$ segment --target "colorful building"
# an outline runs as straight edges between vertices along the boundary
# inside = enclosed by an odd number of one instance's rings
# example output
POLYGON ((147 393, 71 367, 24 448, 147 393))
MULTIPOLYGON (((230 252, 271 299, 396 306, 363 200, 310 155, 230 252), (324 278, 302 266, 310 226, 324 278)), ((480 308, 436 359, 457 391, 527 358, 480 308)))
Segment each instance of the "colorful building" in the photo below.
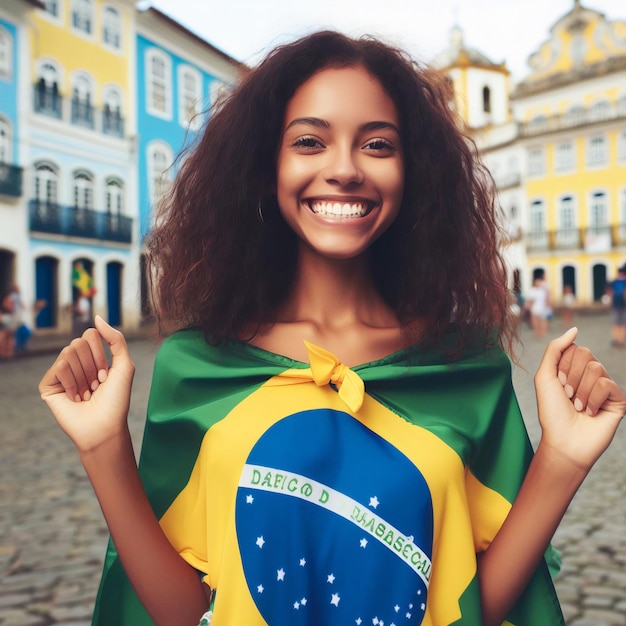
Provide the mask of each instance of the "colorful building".
POLYGON ((558 307, 565 286, 571 286, 580 305, 592 305, 602 303, 607 283, 626 260, 626 21, 608 21, 604 15, 574 0, 572 9, 552 26, 549 39, 529 58, 530 74, 511 89, 505 66, 490 61, 480 53, 464 46, 461 35, 454 31, 450 47, 434 60, 450 79, 455 93, 455 106, 480 149, 497 185, 505 230, 509 233, 503 243, 510 267, 510 284, 514 289, 525 291, 530 287, 534 276, 544 272, 550 286, 553 301, 558 307))
POLYGON ((605 293, 607 281, 612 279, 618 267, 626 261, 626 21, 608 21, 604 15, 575 1, 572 9, 552 26, 549 39, 529 58, 530 74, 513 91, 511 98, 514 116, 519 122, 519 142, 525 156, 525 190, 528 206, 528 216, 526 238, 529 269, 533 274, 544 269, 556 301, 560 300, 565 285, 571 285, 580 303, 600 302, 605 293))
MULTIPOLYGON (((196 135, 202 128, 218 95, 236 82, 243 66, 155 8, 148 8, 137 13, 137 37, 136 44, 137 66, 136 78, 138 143, 137 148, 139 208, 139 234, 141 242, 150 228, 155 204, 175 174, 178 163, 177 156, 192 143, 196 135)), ((142 270, 141 311, 146 317, 150 314, 148 278, 142 270)))
POLYGON ((25 160, 26 132, 24 120, 20 114, 22 102, 28 90, 29 82, 26 78, 28 71, 30 55, 28 45, 27 26, 31 13, 44 7, 39 1, 8 0, 0 5, 0 228, 0 297, 9 291, 13 283, 21 284, 28 279, 28 268, 20 253, 28 244, 25 210, 24 168, 25 160))
POLYGON ((100 313, 114 324, 129 327, 137 324, 138 260, 138 233, 136 207, 134 52, 134 1, 128 0, 46 0, 44 9, 31 16, 30 43, 30 95, 22 105, 28 121, 28 174, 26 181, 30 243, 28 253, 32 271, 31 298, 48 303, 36 317, 35 327, 56 332, 69 329, 81 289, 72 277, 79 266, 90 275, 94 287, 88 295, 93 313, 100 313))

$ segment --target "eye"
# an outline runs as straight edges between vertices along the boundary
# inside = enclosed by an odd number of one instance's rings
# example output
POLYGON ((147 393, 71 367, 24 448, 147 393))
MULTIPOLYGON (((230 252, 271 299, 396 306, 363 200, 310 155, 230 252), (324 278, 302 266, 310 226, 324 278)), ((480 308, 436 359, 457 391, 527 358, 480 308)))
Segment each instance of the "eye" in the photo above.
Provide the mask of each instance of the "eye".
POLYGON ((395 151, 395 146, 391 142, 386 139, 382 138, 377 138, 367 142, 363 147, 364 150, 378 152, 387 154, 395 151))
POLYGON ((292 147, 302 149, 306 151, 310 151, 320 149, 324 147, 322 143, 319 140, 312 136, 302 136, 295 139, 292 143, 292 147))

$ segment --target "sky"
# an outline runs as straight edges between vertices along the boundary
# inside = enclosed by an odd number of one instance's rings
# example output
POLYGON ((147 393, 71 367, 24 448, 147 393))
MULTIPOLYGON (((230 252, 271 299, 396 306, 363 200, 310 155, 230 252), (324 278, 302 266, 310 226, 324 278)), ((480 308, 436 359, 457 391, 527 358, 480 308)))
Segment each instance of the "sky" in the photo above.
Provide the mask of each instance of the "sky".
MULTIPOLYGON (((478 49, 496 63, 506 62, 515 83, 528 74, 527 59, 549 37, 550 27, 573 7, 575 0, 142 0, 172 17, 189 29, 237 60, 253 66, 274 46, 322 28, 331 28, 353 36, 364 34, 376 35, 405 49, 417 59, 426 62, 448 45, 452 26, 456 24, 462 28, 466 46, 478 49)), ((582 0, 583 6, 602 12, 611 20, 626 21, 626 0, 582 0)))

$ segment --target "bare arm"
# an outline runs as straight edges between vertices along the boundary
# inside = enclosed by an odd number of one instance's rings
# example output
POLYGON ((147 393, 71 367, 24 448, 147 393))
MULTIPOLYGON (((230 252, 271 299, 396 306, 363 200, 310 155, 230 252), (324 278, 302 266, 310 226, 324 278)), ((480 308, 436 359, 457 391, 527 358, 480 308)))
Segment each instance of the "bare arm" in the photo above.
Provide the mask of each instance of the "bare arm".
POLYGON ((197 572, 178 555, 161 529, 149 503, 140 480, 127 423, 127 418, 134 367, 122 334, 109 326, 100 318, 96 318, 96 329, 88 329, 81 339, 77 339, 64 349, 38 386, 42 398, 48 405, 58 423, 78 448, 81 460, 94 489, 124 568, 139 597, 156 624, 166 626, 196 625, 209 603, 197 572), (111 367, 107 365, 102 339, 108 343, 113 357, 111 367))
POLYGON ((478 561, 484 624, 490 626, 500 625, 521 594, 539 563, 572 498, 595 462, 610 443, 626 409, 626 396, 608 376, 606 371, 588 350, 573 343, 577 330, 573 329, 549 344, 535 378, 539 416, 542 427, 542 437, 519 493, 505 522, 492 543, 478 561))

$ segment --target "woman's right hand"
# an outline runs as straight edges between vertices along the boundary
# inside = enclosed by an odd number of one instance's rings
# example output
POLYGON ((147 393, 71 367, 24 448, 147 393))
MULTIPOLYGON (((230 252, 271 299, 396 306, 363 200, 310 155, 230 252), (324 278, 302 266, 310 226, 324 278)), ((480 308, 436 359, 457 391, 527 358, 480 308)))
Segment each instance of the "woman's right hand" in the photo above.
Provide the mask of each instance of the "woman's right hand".
POLYGON ((52 366, 45 374, 39 384, 39 390, 42 399, 48 406, 59 425, 75 444, 81 454, 88 454, 96 450, 99 446, 127 430, 127 419, 134 368, 123 334, 109 325, 101 317, 95 316, 95 327, 87 330, 63 349, 52 366), (112 361, 109 367, 102 340, 108 344, 112 357, 112 361))

